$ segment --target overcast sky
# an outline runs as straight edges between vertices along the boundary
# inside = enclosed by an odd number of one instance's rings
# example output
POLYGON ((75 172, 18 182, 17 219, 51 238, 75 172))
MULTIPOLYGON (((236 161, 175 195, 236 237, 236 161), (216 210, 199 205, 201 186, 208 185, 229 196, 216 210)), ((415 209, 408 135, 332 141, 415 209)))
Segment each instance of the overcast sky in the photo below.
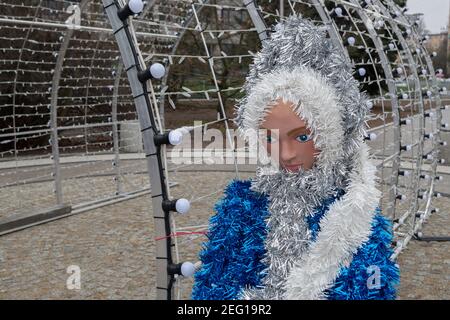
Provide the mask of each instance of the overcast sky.
POLYGON ((450 0, 407 0, 408 13, 423 13, 426 27, 432 33, 439 33, 442 27, 444 27, 448 24, 449 4, 450 0))

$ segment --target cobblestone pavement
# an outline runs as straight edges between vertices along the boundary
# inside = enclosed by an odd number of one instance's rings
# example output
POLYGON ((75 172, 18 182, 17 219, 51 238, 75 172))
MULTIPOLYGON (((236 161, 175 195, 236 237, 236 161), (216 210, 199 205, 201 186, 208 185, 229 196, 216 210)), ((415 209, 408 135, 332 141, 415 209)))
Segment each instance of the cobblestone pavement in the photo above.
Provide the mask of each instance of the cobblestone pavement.
MULTIPOLYGON (((401 270, 401 283, 399 293, 399 299, 450 299, 450 242, 429 242, 412 240, 406 249, 399 256, 398 260, 401 270)), ((435 236, 450 236, 450 198, 443 197, 435 200, 435 206, 439 208, 439 212, 433 214, 424 225, 422 231, 424 236, 430 237, 435 236)))
MULTIPOLYGON (((150 197, 148 195, 100 208, 0 237, 0 299, 154 299, 154 286, 155 264, 153 260, 154 254, 154 239, 150 197), (69 276, 66 269, 72 265, 80 266, 81 274, 81 290, 67 290, 66 283, 69 276)), ((399 299, 450 299, 450 244, 446 242, 419 242, 413 240, 399 258, 402 274, 399 299)), ((232 172, 188 172, 180 171, 171 175, 172 181, 180 183, 172 191, 172 197, 184 197, 193 201, 189 215, 176 217, 177 227, 195 226, 205 224, 212 211, 213 204, 221 197, 224 185, 235 176, 232 172)), ((440 212, 432 215, 423 230, 425 235, 450 235, 450 199, 444 197, 436 200, 436 206, 440 208, 440 212)), ((203 236, 186 236, 179 239, 179 254, 181 259, 195 261, 203 236)), ((182 297, 189 298, 189 280, 183 287, 182 297)), ((240 173, 243 179, 249 177, 251 173, 240 173)))

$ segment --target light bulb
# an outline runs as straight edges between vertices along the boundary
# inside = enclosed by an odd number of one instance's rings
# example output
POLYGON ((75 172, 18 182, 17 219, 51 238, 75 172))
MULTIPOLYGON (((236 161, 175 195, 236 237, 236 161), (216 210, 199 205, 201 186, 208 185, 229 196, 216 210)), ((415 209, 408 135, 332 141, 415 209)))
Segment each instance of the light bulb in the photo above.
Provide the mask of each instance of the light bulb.
POLYGON ((144 5, 142 0, 130 0, 123 8, 118 11, 118 15, 119 17, 122 21, 126 20, 129 16, 133 15, 138 14, 143 10, 144 5))
POLYGON ((159 63, 153 63, 150 68, 150 72, 153 77, 153 78, 160 79, 165 75, 165 69, 163 65, 159 63))
POLYGON ((141 0, 130 0, 128 4, 128 5, 130 9, 134 14, 138 14, 138 13, 142 12, 144 5, 143 1, 141 0))
POLYGON ((189 262, 183 262, 181 266, 181 274, 185 277, 190 277, 194 275, 195 271, 195 267, 193 263, 189 262))
POLYGON ((342 9, 343 8, 337 7, 336 7, 334 11, 335 11, 335 12, 338 17, 342 17, 343 12, 342 9))
POLYGON ((177 212, 181 214, 185 214, 189 212, 190 207, 190 203, 187 199, 181 198, 177 200, 176 203, 175 207, 177 212))
POLYGON ((169 132, 169 137, 168 135, 169 143, 172 145, 178 145, 182 142, 183 138, 183 135, 181 131, 179 130, 173 130, 169 132))
POLYGON ((352 46, 354 45, 356 40, 355 39, 354 37, 350 37, 347 39, 347 43, 351 46, 352 46))
POLYGON ((364 68, 360 68, 359 67, 358 72, 361 77, 365 76, 366 72, 366 69, 364 68))

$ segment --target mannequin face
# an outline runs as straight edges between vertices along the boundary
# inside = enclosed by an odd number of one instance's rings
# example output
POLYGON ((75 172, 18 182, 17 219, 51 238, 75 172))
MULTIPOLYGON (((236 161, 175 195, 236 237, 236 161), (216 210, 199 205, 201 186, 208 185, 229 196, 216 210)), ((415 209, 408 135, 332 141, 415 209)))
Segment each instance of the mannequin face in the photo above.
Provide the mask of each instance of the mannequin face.
POLYGON ((293 104, 287 101, 283 102, 282 99, 278 99, 267 115, 262 123, 261 128, 268 130, 262 138, 268 153, 271 155, 271 150, 278 150, 280 166, 285 169, 292 172, 298 171, 301 167, 305 170, 311 169, 320 150, 316 149, 312 137, 311 132, 307 127, 306 121, 301 119, 293 110, 293 104))

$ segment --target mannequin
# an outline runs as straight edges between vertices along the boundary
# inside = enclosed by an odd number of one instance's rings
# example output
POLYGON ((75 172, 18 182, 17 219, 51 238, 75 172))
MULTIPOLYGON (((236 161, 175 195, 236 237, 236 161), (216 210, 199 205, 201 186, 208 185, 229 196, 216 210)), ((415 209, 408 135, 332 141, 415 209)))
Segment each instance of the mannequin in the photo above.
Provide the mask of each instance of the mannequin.
POLYGON ((283 168, 292 172, 298 172, 300 165, 305 169, 311 169, 317 155, 320 151, 316 149, 312 137, 311 130, 309 130, 305 121, 296 115, 292 108, 293 106, 292 102, 286 102, 281 99, 277 99, 275 104, 263 121, 261 128, 267 130, 263 145, 270 155, 273 144, 279 144, 281 152, 279 156, 280 164, 283 168), (278 136, 272 131, 278 130, 278 136))
POLYGON ((270 39, 266 41, 252 64, 244 86, 245 94, 237 105, 235 122, 241 134, 245 135, 250 130, 264 129, 263 144, 273 161, 276 149, 279 163, 270 163, 258 166, 255 177, 249 180, 232 180, 225 189, 224 196, 215 205, 215 214, 211 217, 208 238, 200 255, 202 265, 196 274, 192 295, 193 299, 394 299, 399 278, 399 266, 390 260, 392 235, 390 221, 382 216, 379 204, 381 193, 377 187, 376 169, 369 156, 369 149, 364 140, 366 133, 365 120, 369 111, 367 96, 359 91, 359 84, 352 76, 352 70, 326 37, 325 31, 298 16, 293 16, 276 25, 270 39))

